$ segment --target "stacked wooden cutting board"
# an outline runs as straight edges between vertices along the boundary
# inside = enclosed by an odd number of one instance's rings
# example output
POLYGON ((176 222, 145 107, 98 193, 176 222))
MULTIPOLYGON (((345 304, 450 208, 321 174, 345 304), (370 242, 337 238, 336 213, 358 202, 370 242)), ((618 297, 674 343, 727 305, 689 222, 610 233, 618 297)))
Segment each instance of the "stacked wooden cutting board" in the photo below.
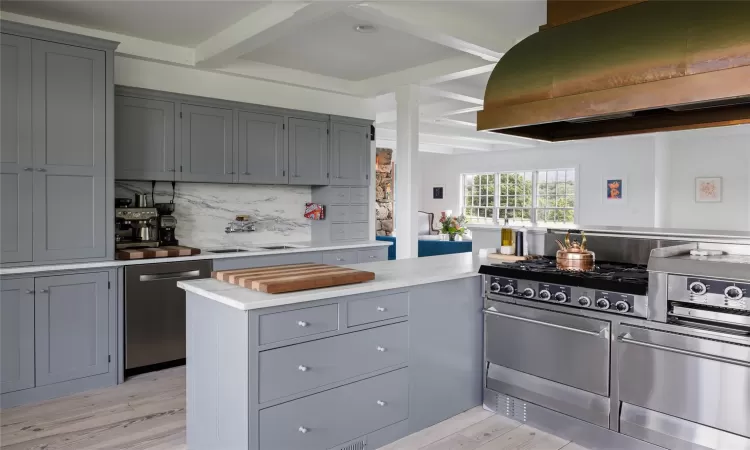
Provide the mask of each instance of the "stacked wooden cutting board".
POLYGON ((259 268, 218 271, 212 272, 212 277, 218 280, 227 282, 250 289, 266 293, 281 293, 358 283, 372 280, 376 277, 374 273, 354 269, 322 264, 307 263, 290 265, 272 266, 259 268))
POLYGON ((164 246, 160 247, 133 248, 117 250, 116 255, 116 259, 121 260, 146 259, 185 256, 193 256, 201 253, 201 249, 183 246, 164 246))

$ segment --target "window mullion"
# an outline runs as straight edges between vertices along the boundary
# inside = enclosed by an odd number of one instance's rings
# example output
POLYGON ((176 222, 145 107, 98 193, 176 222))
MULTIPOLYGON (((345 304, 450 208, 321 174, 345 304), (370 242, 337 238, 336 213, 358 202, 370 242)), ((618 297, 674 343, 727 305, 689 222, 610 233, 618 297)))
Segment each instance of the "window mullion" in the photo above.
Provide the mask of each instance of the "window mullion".
POLYGON ((532 226, 537 226, 537 213, 538 185, 538 171, 536 170, 532 172, 532 199, 531 216, 531 220, 532 226))

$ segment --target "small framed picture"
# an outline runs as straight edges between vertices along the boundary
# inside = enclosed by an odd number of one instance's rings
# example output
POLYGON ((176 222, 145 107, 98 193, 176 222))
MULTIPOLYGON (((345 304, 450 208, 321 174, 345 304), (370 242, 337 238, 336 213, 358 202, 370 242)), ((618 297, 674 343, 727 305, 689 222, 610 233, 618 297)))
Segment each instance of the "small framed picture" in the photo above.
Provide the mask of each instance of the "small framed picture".
POLYGON ((437 186, 432 188, 433 190, 433 199, 443 199, 444 193, 444 187, 442 186, 437 186))
POLYGON ((722 202, 722 177, 697 177, 695 180, 695 202, 722 202))
POLYGON ((602 185, 603 193, 602 198, 604 202, 610 202, 625 201, 626 197, 626 189, 627 181, 625 177, 621 176, 611 176, 602 178, 602 185))

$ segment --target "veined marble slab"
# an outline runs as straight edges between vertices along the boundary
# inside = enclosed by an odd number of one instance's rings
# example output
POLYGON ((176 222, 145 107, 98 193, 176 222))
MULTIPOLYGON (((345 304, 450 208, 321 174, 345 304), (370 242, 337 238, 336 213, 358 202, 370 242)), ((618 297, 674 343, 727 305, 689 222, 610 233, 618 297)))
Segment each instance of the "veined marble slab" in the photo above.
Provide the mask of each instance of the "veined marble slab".
POLYGON ((279 294, 269 294, 255 291, 213 279, 205 279, 189 281, 178 281, 177 287, 241 310, 249 310, 308 302, 322 299, 374 292, 471 277, 479 277, 478 269, 483 263, 487 263, 486 259, 469 253, 456 254, 359 264, 350 266, 344 266, 375 273, 375 280, 363 283, 279 294))
MULTIPOLYGON (((309 241, 311 237, 310 221, 303 216, 305 203, 311 201, 311 188, 307 186, 290 186, 194 183, 176 182, 175 201, 176 206, 174 215, 177 220, 176 235, 181 245, 208 248, 243 246, 273 243, 283 241, 309 241), (240 214, 248 214, 256 224, 257 232, 225 233, 224 230, 228 223, 240 214)), ((150 203, 151 183, 139 181, 116 181, 115 186, 115 196, 133 198, 135 194, 148 194, 150 203)), ((156 202, 169 202, 172 197, 171 182, 157 182, 154 197, 156 202)))

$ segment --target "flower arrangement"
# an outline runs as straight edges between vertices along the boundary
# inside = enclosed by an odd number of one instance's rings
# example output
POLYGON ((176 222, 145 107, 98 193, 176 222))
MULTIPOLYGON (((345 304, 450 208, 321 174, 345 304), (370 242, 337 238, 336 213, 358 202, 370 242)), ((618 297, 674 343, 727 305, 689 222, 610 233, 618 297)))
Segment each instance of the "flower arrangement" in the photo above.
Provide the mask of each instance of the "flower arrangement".
POLYGON ((466 217, 462 215, 456 217, 443 213, 438 221, 441 223, 441 229, 442 233, 449 235, 449 239, 453 241, 457 235, 461 236, 465 233, 466 229, 464 226, 466 223, 466 217))

